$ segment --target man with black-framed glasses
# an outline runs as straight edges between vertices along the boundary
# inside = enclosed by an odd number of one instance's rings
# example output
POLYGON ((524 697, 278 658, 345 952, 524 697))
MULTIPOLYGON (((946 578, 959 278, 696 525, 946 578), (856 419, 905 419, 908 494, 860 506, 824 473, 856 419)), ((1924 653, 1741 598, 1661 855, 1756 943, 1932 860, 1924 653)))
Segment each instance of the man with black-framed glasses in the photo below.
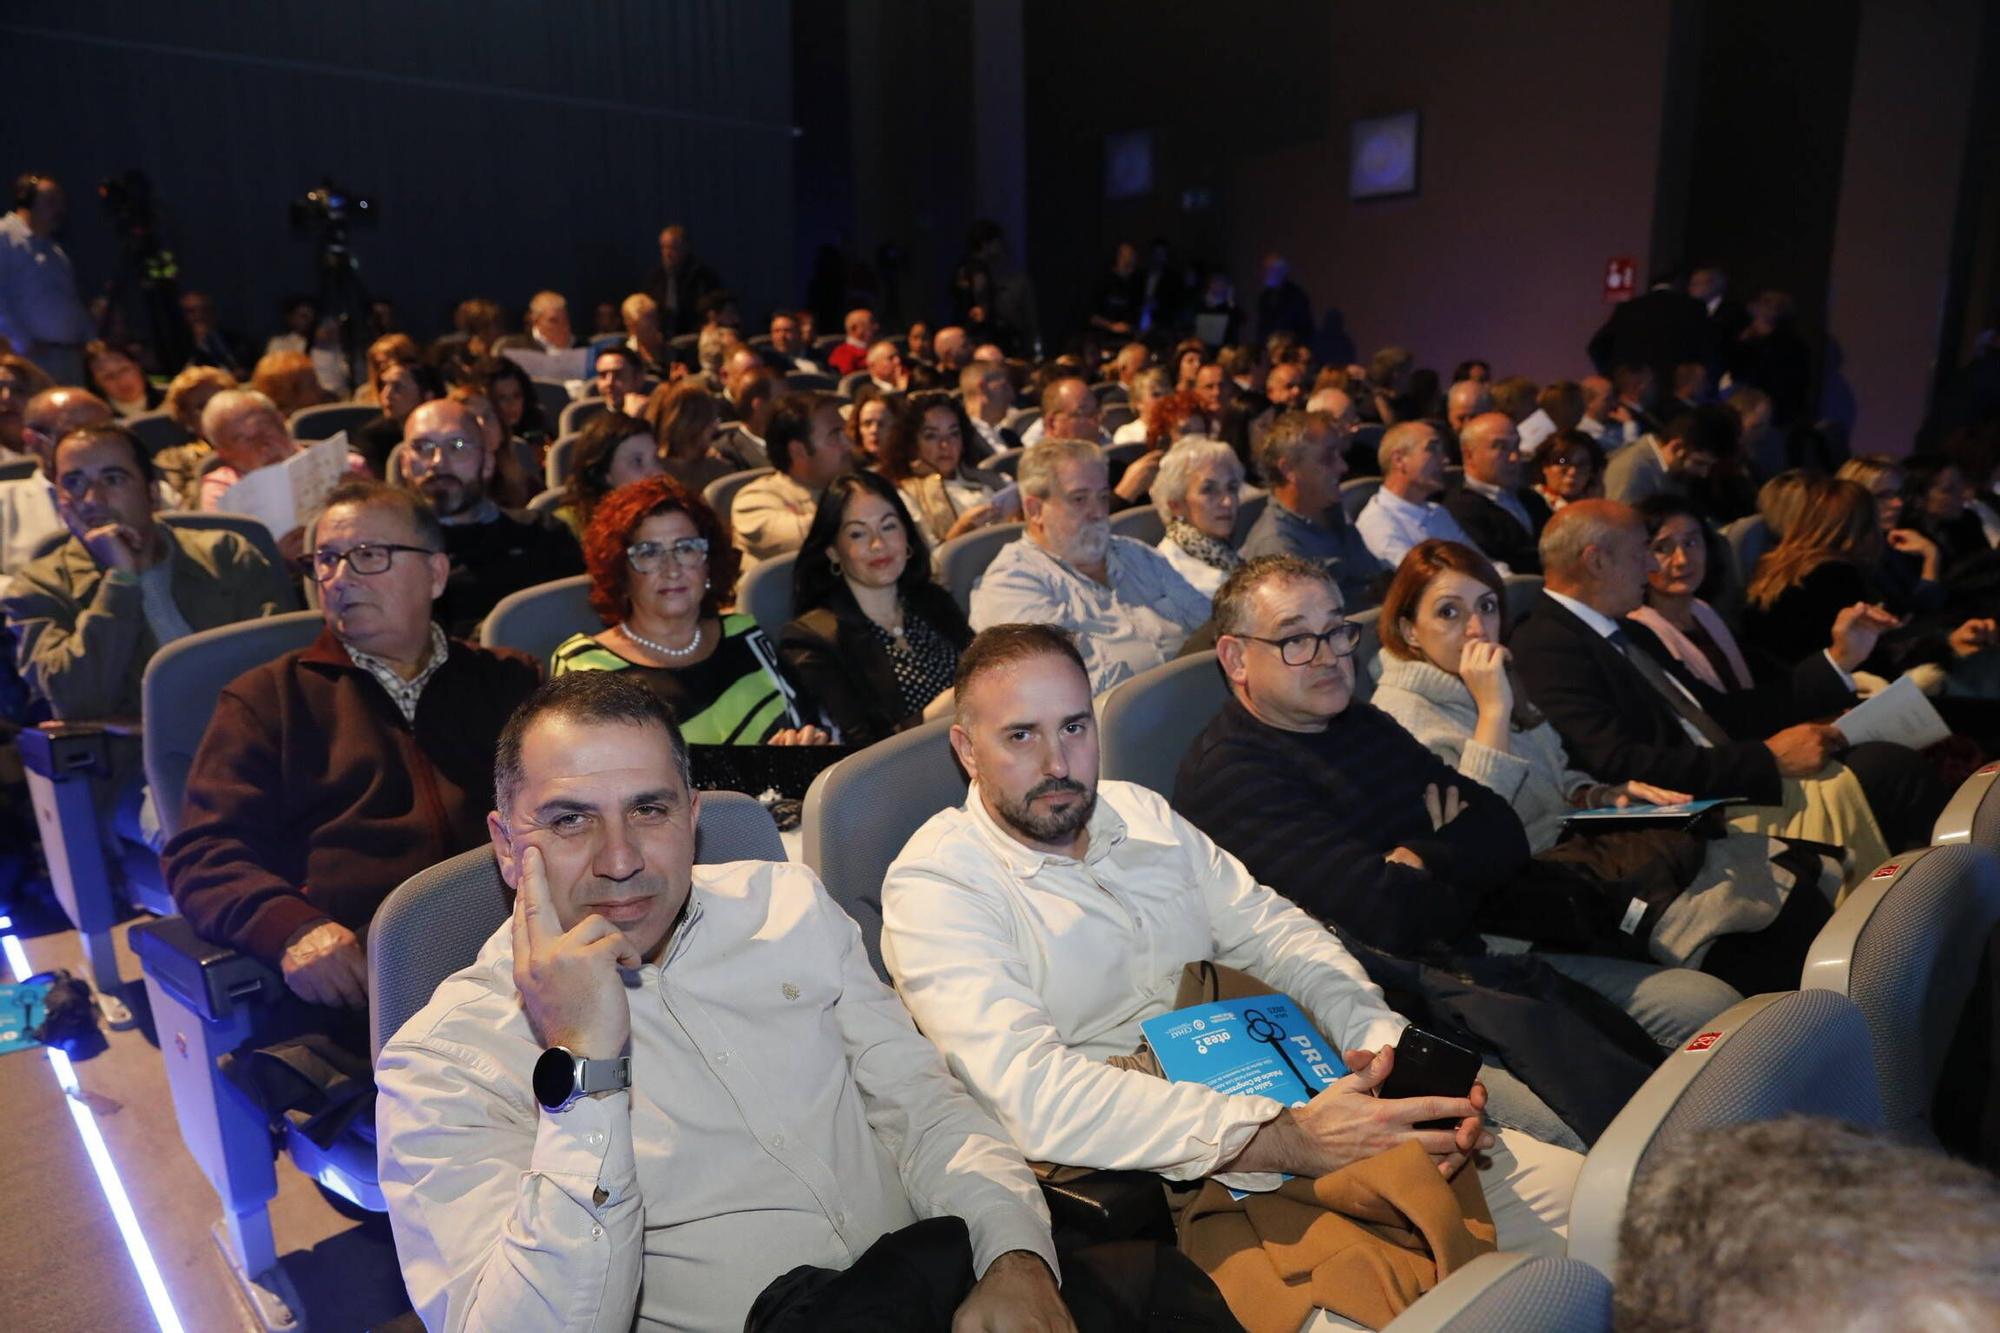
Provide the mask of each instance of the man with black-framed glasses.
POLYGON ((404 426, 405 470, 410 487, 429 501, 443 530, 442 550, 449 562, 449 576, 437 601, 436 618, 452 635, 469 637, 499 599, 520 589, 583 572, 581 552, 569 528, 553 516, 504 510, 488 495, 497 460, 485 445, 476 416, 461 402, 440 398, 423 404, 409 414, 404 426))
POLYGON ((408 875, 480 843, 495 743, 511 711, 537 685, 540 667, 522 655, 449 638, 431 613, 451 574, 442 526, 430 507, 410 492, 371 481, 343 483, 318 519, 310 561, 326 626, 311 645, 244 674, 223 689, 189 774, 182 829, 163 851, 169 889, 197 932, 277 966, 300 1000, 345 1011, 319 1025, 339 1036, 358 1039, 366 1005, 366 961, 361 939, 379 902, 408 875))

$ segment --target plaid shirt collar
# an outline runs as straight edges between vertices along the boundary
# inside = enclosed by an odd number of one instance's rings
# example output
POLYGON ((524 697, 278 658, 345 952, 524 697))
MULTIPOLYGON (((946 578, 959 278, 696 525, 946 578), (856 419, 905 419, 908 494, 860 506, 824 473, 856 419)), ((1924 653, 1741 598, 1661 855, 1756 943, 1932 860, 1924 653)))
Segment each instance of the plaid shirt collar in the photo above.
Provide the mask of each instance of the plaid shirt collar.
POLYGON ((449 650, 448 640, 440 626, 433 622, 430 626, 430 651, 427 661, 413 678, 405 680, 384 660, 360 651, 344 643, 343 647, 354 664, 367 672, 384 688, 409 724, 413 725, 419 700, 426 685, 446 661, 449 650))

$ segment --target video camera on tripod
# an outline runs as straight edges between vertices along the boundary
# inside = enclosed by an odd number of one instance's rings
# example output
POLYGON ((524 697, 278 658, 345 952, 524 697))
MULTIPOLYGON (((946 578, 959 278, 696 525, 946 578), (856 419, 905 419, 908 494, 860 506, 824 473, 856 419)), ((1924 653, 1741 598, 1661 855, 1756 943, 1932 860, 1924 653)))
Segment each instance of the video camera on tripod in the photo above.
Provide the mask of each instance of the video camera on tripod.
POLYGON ((349 226, 373 226, 377 215, 374 201, 337 185, 331 178, 323 178, 320 186, 288 204, 292 229, 303 235, 317 236, 325 247, 345 246, 349 226))
POLYGON ((351 364, 358 360, 371 297, 360 277, 358 260, 349 246, 350 227, 374 225, 379 214, 375 201, 338 185, 331 177, 323 177, 318 187, 289 202, 288 211, 293 232, 315 240, 319 249, 317 303, 321 312, 338 320, 342 347, 351 364))
POLYGON ((135 290, 150 330, 152 344, 162 365, 178 365, 186 358, 190 344, 178 307, 178 264, 175 255, 159 239, 153 187, 144 172, 134 167, 120 174, 102 179, 98 186, 98 197, 112 219, 119 240, 120 257, 106 288, 106 301, 97 332, 101 338, 109 335, 119 308, 135 290))

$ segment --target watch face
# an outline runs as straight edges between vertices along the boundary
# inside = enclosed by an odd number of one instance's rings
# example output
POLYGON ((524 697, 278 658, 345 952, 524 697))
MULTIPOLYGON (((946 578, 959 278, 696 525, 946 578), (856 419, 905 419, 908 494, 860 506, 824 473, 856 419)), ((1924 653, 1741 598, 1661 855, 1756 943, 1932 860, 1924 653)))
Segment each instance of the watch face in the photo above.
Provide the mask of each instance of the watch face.
POLYGON ((575 1061, 569 1053, 560 1048, 550 1048, 540 1056, 534 1068, 532 1080, 534 1093, 537 1099, 544 1107, 552 1109, 559 1107, 569 1100, 574 1090, 574 1075, 575 1061))

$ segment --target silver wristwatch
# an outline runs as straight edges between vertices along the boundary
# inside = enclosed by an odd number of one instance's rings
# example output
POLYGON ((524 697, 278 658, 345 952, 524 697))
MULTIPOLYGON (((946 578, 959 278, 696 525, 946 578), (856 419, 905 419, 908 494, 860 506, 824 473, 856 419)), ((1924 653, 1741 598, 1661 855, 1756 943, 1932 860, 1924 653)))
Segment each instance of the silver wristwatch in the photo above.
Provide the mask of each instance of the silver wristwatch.
POLYGON ((583 1096, 606 1091, 624 1090, 630 1087, 630 1058, 623 1056, 612 1059, 588 1059, 579 1057, 565 1047, 553 1046, 544 1051, 537 1061, 532 1074, 533 1091, 541 1107, 553 1113, 564 1111, 583 1096))

